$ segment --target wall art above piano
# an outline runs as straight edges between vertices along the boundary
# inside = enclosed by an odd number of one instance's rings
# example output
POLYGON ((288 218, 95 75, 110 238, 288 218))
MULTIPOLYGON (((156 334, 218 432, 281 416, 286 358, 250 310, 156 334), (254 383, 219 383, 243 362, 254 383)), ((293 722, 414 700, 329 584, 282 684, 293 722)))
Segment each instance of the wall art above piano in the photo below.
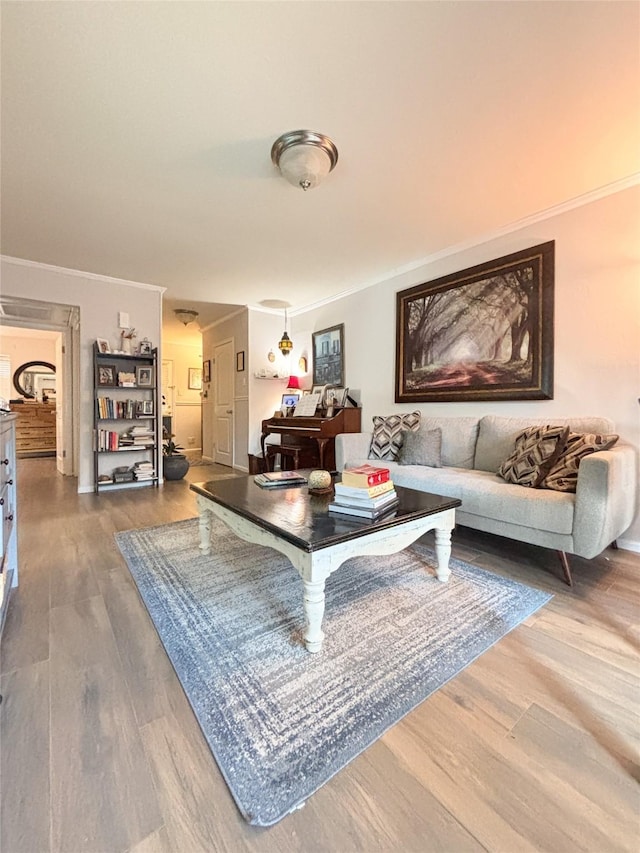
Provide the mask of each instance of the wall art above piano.
POLYGON ((312 333, 313 345, 313 386, 330 384, 337 386, 344 386, 344 323, 312 333))

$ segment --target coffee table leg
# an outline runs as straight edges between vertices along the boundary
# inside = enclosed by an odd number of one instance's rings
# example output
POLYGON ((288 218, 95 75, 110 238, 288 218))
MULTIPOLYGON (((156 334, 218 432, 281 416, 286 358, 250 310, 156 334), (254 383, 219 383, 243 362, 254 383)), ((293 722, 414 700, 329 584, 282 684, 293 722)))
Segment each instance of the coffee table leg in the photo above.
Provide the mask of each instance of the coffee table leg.
POLYGON ((315 653, 321 650, 324 634, 321 628, 324 613, 325 601, 324 589, 325 580, 314 582, 304 581, 304 609, 306 620, 306 629, 304 635, 305 645, 309 652, 315 653))
POLYGON ((206 505, 205 500, 198 494, 197 501, 199 516, 199 533, 200 543, 199 547, 201 552, 205 555, 210 554, 211 542, 211 514, 206 505))
POLYGON ((451 529, 435 528, 435 544, 437 560, 437 567, 436 572, 438 580, 442 582, 446 582, 450 575, 449 561, 451 553, 451 529))

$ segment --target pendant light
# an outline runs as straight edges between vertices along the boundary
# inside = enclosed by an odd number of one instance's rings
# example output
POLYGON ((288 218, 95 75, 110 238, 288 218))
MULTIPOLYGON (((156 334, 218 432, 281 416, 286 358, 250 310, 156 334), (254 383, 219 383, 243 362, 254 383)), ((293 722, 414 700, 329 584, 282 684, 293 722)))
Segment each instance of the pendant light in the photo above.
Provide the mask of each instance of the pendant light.
POLYGON ((278 344, 278 348, 284 356, 288 356, 294 346, 288 335, 287 330, 287 310, 285 307, 284 311, 285 315, 285 329, 282 336, 278 344))

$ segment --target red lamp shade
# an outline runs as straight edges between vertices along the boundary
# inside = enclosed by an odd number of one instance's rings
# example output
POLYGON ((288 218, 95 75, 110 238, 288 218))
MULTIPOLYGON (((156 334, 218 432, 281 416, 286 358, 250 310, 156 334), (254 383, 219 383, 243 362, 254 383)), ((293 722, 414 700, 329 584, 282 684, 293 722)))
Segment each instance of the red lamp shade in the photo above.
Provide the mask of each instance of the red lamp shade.
POLYGON ((298 376, 291 375, 289 378, 287 387, 290 389, 301 389, 300 381, 298 376))

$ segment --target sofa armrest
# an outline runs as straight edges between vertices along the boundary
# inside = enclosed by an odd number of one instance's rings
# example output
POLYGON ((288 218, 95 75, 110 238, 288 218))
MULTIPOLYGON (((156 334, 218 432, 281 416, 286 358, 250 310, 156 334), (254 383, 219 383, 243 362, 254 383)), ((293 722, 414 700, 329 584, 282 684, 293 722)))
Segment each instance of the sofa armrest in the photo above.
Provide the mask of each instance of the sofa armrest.
POLYGON ((336 469, 341 472, 347 464, 368 458, 372 435, 372 432, 361 432, 359 433, 345 433, 337 435, 335 439, 335 447, 336 469))
POLYGON ((619 444, 609 450, 597 452, 582 459, 579 466, 573 526, 574 552, 588 559, 597 556, 630 526, 635 515, 637 482, 637 462, 635 449, 631 445, 619 444))

